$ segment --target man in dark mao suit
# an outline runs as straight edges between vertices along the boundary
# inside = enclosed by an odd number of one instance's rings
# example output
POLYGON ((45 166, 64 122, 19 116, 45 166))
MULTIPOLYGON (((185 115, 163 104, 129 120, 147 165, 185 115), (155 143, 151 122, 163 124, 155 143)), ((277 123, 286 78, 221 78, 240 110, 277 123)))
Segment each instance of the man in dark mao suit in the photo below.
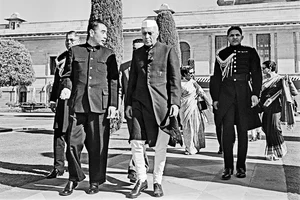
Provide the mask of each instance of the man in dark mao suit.
POLYGON ((89 22, 88 29, 87 43, 72 47, 69 51, 64 72, 62 76, 63 80, 71 80, 72 86, 72 90, 68 90, 68 84, 62 91, 61 98, 66 99, 70 97, 69 101, 71 122, 69 128, 69 134, 67 151, 67 155, 69 175, 69 181, 64 190, 59 194, 65 196, 70 195, 79 182, 86 179, 80 163, 80 157, 84 144, 88 152, 89 164, 89 178, 90 186, 87 192, 89 194, 96 194, 99 190, 98 186, 106 181, 106 176, 107 158, 109 139, 109 122, 108 118, 114 117, 118 103, 118 68, 115 55, 112 50, 102 46, 107 37, 107 27, 100 21, 89 22))
POLYGON ((144 146, 146 142, 151 147, 155 146, 154 168, 153 172, 154 194, 155 197, 163 196, 163 192, 161 184, 164 167, 165 166, 167 146, 170 138, 168 134, 162 131, 159 127, 167 123, 170 116, 177 117, 180 104, 181 91, 180 80, 180 65, 178 57, 173 47, 157 42, 157 38, 159 33, 157 23, 153 20, 146 19, 142 23, 141 31, 144 42, 144 46, 134 51, 131 66, 127 94, 127 104, 126 113, 127 117, 132 118, 133 124, 131 135, 131 142, 132 153, 136 168, 138 181, 133 189, 128 196, 130 198, 136 198, 148 187, 146 170, 144 158, 144 146))
POLYGON ((222 176, 222 179, 226 180, 230 179, 234 168, 233 148, 235 140, 235 132, 234 125, 238 126, 237 127, 238 147, 236 168, 237 172, 236 175, 238 178, 242 178, 246 177, 246 159, 248 144, 248 138, 247 134, 248 126, 248 121, 252 119, 249 117, 250 109, 259 103, 258 98, 261 90, 262 80, 262 76, 259 56, 254 48, 240 45, 243 38, 241 27, 235 26, 228 28, 227 36, 230 46, 217 53, 214 71, 214 78, 212 84, 213 91, 210 92, 213 100, 213 105, 216 110, 216 121, 217 125, 222 124, 223 130, 222 140, 224 156, 225 169, 222 176), (251 89, 249 83, 250 78, 252 80, 251 89))
MULTIPOLYGON (((53 169, 47 177, 47 179, 55 178, 59 176, 63 175, 64 171, 65 153, 65 139, 66 133, 69 123, 69 112, 67 104, 67 100, 60 100, 59 96, 62 89, 61 79, 61 75, 63 71, 65 64, 66 58, 68 55, 68 51, 65 51, 55 59, 57 67, 55 71, 54 81, 50 98, 50 108, 55 109, 54 128, 54 139, 53 143, 54 157, 54 164, 53 169)), ((79 43, 79 38, 75 31, 70 31, 66 34, 65 45, 67 49, 79 43)))

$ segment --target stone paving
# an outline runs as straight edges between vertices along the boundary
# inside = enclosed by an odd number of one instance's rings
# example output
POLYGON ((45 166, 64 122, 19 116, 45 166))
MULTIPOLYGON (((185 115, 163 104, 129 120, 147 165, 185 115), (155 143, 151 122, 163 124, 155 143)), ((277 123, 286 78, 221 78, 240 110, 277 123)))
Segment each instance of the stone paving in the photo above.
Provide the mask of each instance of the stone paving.
MULTIPOLYGON (((206 148, 202 149, 199 154, 193 155, 184 155, 184 148, 179 146, 168 148, 167 161, 162 185, 165 195, 158 199, 162 199, 174 200, 178 199, 195 200, 225 200, 229 199, 234 200, 287 200, 299 199, 299 191, 295 194, 291 194, 287 188, 287 181, 283 161, 268 161, 264 159, 265 140, 260 140, 253 142, 249 142, 247 162, 247 177, 243 179, 239 179, 234 176, 229 180, 225 181, 220 179, 223 169, 223 159, 221 155, 217 154, 218 146, 213 125, 207 123, 206 132, 206 148)), ((76 188, 71 196, 66 197, 62 197, 58 194, 64 187, 68 179, 68 172, 56 179, 48 180, 43 177, 50 168, 53 161, 53 155, 41 157, 37 154, 33 154, 27 158, 28 164, 33 160, 32 156, 37 155, 36 163, 29 165, 20 165, 27 167, 26 171, 19 166, 12 167, 12 163, 18 162, 12 159, 6 162, 11 164, 6 169, 4 160, 0 165, 0 183, 8 185, 7 188, 0 192, 0 199, 40 200, 49 199, 101 199, 105 200, 122 199, 126 199, 126 195, 130 192, 134 185, 127 178, 127 170, 128 162, 131 157, 130 147, 127 140, 128 134, 126 124, 123 124, 120 130, 115 133, 111 136, 107 174, 107 182, 101 186, 100 192, 94 195, 88 195, 85 191, 89 186, 88 177, 76 188), (29 182, 11 187, 8 183, 1 182, 1 174, 16 174, 20 173, 26 179, 24 171, 29 174, 39 174, 38 179, 29 182), (40 167, 44 164, 46 167, 40 167)), ((14 135, 24 140, 26 134, 26 138, 47 138, 36 150, 46 154, 51 152, 51 145, 43 147, 44 144, 51 144, 52 134, 45 133, 53 128, 49 125, 43 128, 44 134, 37 135, 39 130, 31 132, 37 134, 29 134, 25 130, 8 133, 14 135)), ((153 189, 152 181, 153 161, 154 150, 148 147, 147 152, 149 156, 151 166, 148 176, 148 189, 139 196, 138 199, 155 199, 152 195, 153 189)), ((82 166, 88 175, 86 150, 82 157, 82 166)), ((5 141, 8 134, 1 133, 5 141)), ((298 171, 300 166, 295 166, 298 171)), ((2 151, 6 154, 10 151, 2 151)), ((4 156, 6 160, 10 159, 4 156)))

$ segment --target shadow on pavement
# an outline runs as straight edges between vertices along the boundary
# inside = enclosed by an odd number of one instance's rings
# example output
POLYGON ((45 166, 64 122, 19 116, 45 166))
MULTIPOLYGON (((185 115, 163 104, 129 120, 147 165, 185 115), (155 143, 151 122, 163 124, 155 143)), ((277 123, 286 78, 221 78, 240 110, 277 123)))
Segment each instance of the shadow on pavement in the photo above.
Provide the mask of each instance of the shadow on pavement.
MULTIPOLYGON (((298 182, 289 183, 287 180, 288 192, 284 188, 286 187, 280 187, 284 182, 284 175, 282 178, 278 178, 278 174, 283 175, 282 168, 278 168, 278 164, 251 163, 247 163, 247 167, 248 169, 246 178, 240 179, 235 176, 235 171, 231 179, 226 181, 221 179, 222 174, 223 170, 223 160, 211 160, 203 159, 191 158, 190 159, 188 155, 186 158, 182 158, 170 157, 167 158, 166 167, 164 172, 164 176, 173 177, 192 180, 196 181, 207 182, 211 182, 223 184, 237 185, 247 187, 260 189, 265 190, 281 192, 286 193, 286 192, 299 193, 297 190, 298 182)), ((131 157, 130 155, 120 155, 115 161, 111 161, 109 167, 117 169, 123 168, 122 169, 126 170, 128 166, 128 162, 131 157)), ((294 170, 298 171, 296 175, 298 175, 299 167, 291 166, 286 166, 285 170, 286 174, 288 169, 291 174, 294 170)), ((153 162, 154 157, 148 155, 150 166, 149 173, 153 173, 153 162)), ((112 174, 117 172, 109 172, 108 173, 112 174)), ((287 179, 291 179, 288 176, 287 179)))
POLYGON ((51 114, 35 114, 31 113, 33 114, 21 114, 13 116, 15 117, 21 117, 36 118, 53 118, 54 117, 54 113, 53 116, 51 112, 51 114))
MULTIPOLYGON (((274 188, 274 182, 267 184, 270 181, 276 181, 276 169, 278 169, 278 165, 268 164, 250 163, 246 164, 249 169, 259 168, 264 170, 258 170, 262 173, 255 176, 260 176, 260 179, 254 182, 247 180, 251 178, 253 171, 248 171, 246 179, 237 179, 233 174, 232 180, 224 181, 220 179, 222 172, 223 160, 210 160, 190 158, 183 158, 179 159, 175 157, 168 157, 166 165, 165 176, 188 179, 198 181, 206 181, 224 184, 229 184, 262 189, 281 192, 288 192, 300 194, 298 185, 300 172, 300 167, 284 165, 284 170, 286 174, 286 182, 288 191, 282 191, 278 188, 274 188), (266 173, 274 170, 274 178, 272 173, 266 173), (294 178, 298 176, 298 180, 294 178)), ((52 166, 44 165, 34 165, 20 164, 4 162, 0 162, 0 168, 11 170, 14 173, 0 173, 0 184, 27 189, 38 190, 42 190, 61 191, 67 181, 68 180, 62 178, 52 179, 45 179, 45 177, 52 168, 52 166)), ((108 183, 101 185, 101 191, 116 192, 126 196, 134 186, 130 183, 110 176, 107 176, 108 183)), ((123 160, 124 162, 122 168, 127 169, 128 160, 132 156, 128 155, 110 154, 109 157, 118 160, 123 160)), ((89 185, 87 181, 82 181, 76 190, 87 190, 89 185)), ((149 173, 153 173, 153 156, 149 156, 150 164, 150 169, 149 173)), ((87 154, 83 152, 82 163, 87 163, 87 154)), ((123 174, 127 172, 108 171, 109 174, 123 174)), ((85 174, 88 175, 88 168, 83 168, 85 174)), ((43 153, 44 156, 52 155, 48 153, 43 153)), ((116 168, 120 169, 120 164, 116 168)), ((114 168, 114 165, 109 166, 114 168)))
POLYGON ((284 136, 284 140, 286 141, 290 141, 299 142, 300 141, 300 137, 292 136, 284 136))
POLYGON ((118 148, 114 147, 115 148, 109 148, 110 150, 114 150, 127 151, 131 151, 131 148, 129 147, 122 147, 118 148))
MULTIPOLYGON (((88 164, 88 154, 86 153, 81 153, 81 157, 80 158, 81 164, 88 164)), ((53 158, 54 158, 54 156, 53 152, 45 152, 41 153, 41 155, 46 157, 53 158)), ((109 159, 113 157, 121 155, 119 154, 110 154, 109 152, 108 156, 108 160, 109 159)))
MULTIPOLYGON (((108 182, 109 180, 110 184, 104 183, 103 186, 102 184, 100 189, 101 191, 102 192, 111 192, 123 194, 125 197, 132 189, 132 184, 115 178, 110 176, 106 176, 108 182)), ((110 173, 114 173, 116 172, 112 172, 110 173)))
POLYGON ((53 132, 55 131, 51 130, 36 128, 27 128, 30 130, 21 130, 17 132, 20 132, 34 134, 44 134, 48 135, 48 134, 52 135, 55 133, 53 132))
POLYGON ((18 164, 14 163, 2 162, 0 160, 0 168, 6 169, 14 172, 16 173, 8 173, 0 172, 0 184, 2 184, 14 187, 19 187, 29 183, 32 182, 38 181, 45 178, 45 177, 51 169, 53 167, 46 165, 36 165, 18 164))
POLYGON ((286 175, 287 192, 295 193, 300 194, 300 189, 299 185, 300 181, 300 167, 297 166, 283 165, 284 171, 286 175))

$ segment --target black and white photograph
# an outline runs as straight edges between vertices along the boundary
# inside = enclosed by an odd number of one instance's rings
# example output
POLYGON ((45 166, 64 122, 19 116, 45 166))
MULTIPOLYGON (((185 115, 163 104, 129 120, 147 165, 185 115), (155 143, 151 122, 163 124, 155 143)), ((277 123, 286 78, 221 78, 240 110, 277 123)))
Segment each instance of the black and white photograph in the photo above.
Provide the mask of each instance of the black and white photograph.
POLYGON ((129 199, 196 200, 300 200, 300 107, 300 16, 300 0, 66 0, 0 0, 0 189, 0 200, 46 200, 69 199, 79 200, 94 199, 112 200, 129 199))

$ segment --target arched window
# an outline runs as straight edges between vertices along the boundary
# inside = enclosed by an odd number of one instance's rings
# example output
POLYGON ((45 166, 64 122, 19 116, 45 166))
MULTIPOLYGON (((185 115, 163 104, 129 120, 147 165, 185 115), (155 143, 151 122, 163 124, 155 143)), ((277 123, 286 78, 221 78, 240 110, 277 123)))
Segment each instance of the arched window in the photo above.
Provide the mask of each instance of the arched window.
POLYGON ((188 43, 184 42, 180 42, 180 46, 181 54, 182 65, 184 66, 188 65, 188 60, 190 57, 190 47, 188 43))
POLYGON ((27 90, 26 86, 21 86, 19 90, 19 103, 22 103, 27 101, 27 90))

